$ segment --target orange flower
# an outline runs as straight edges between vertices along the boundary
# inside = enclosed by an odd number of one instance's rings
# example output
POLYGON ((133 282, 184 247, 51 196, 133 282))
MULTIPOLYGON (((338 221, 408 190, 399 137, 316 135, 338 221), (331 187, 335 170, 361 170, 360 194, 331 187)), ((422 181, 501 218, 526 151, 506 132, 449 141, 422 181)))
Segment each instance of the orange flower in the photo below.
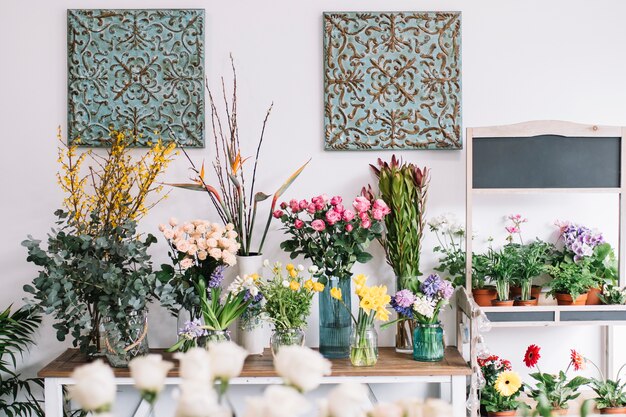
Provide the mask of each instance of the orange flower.
POLYGON ((583 356, 575 350, 571 348, 571 363, 573 366, 575 371, 583 370, 585 367, 585 360, 584 356, 583 356))

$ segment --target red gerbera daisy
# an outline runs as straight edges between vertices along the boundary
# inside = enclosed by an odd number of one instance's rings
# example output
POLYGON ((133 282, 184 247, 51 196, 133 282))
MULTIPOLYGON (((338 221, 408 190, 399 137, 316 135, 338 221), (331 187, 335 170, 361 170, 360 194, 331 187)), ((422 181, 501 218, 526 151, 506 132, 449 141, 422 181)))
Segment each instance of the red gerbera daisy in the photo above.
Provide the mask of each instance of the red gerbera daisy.
POLYGON ((573 366, 575 371, 577 371, 581 370, 585 368, 585 358, 579 353, 575 350, 571 348, 571 362, 573 366))
POLYGON ((526 366, 530 368, 535 366, 540 358, 540 347, 536 345, 532 345, 528 346, 524 358, 524 362, 526 366))

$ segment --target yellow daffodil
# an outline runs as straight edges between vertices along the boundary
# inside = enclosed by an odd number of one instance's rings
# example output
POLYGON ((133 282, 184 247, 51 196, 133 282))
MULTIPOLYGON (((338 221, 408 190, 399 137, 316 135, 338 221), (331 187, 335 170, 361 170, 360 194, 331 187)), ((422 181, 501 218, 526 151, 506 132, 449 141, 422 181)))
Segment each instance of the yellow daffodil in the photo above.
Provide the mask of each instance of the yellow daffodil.
POLYGON ((330 293, 331 297, 341 301, 342 299, 342 293, 340 288, 336 287, 332 288, 331 287, 330 293))
POLYGON ((512 371, 502 371, 498 376, 494 384, 494 387, 499 394, 505 397, 508 397, 515 394, 521 388, 522 384, 520 376, 516 372, 512 371))
POLYGON ((353 279, 354 285, 355 283, 355 288, 358 289, 363 286, 364 286, 367 280, 367 276, 363 274, 357 274, 353 279))
POLYGON ((298 271, 294 269, 290 269, 292 270, 289 270, 289 274, 291 278, 296 278, 298 275, 298 271))
POLYGON ((385 322, 389 320, 390 314, 388 310, 383 307, 384 308, 378 308, 376 311, 376 313, 375 318, 381 321, 385 321, 385 322))
POLYGON ((325 287, 324 284, 323 284, 319 282, 315 282, 313 285, 313 290, 316 292, 321 292, 323 291, 325 287))
POLYGON ((307 290, 313 290, 314 286, 314 281, 313 283, 312 279, 309 279, 305 281, 304 286, 307 290))
POLYGON ((373 299, 369 297, 366 297, 361 299, 359 306, 362 310, 363 309, 366 314, 369 314, 370 311, 375 308, 373 301, 373 299))
POLYGON ((292 280, 289 285, 290 289, 294 291, 296 291, 300 289, 300 283, 298 281, 292 280))

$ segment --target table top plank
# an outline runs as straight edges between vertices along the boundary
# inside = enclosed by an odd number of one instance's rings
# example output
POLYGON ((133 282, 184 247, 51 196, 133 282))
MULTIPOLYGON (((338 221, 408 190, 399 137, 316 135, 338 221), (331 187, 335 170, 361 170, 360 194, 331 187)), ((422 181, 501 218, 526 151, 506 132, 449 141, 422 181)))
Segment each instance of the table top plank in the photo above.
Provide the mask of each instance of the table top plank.
MULTIPOLYGON (((354 377, 373 376, 396 377, 419 376, 456 376, 471 375, 471 370, 456 348, 451 346, 446 348, 444 359, 439 362, 419 362, 412 360, 411 355, 397 353, 393 347, 384 347, 379 349, 379 359, 377 365, 370 367, 356 367, 352 366, 349 359, 332 359, 332 377, 354 377)), ((75 367, 88 363, 87 358, 76 349, 69 349, 42 369, 37 375, 42 378, 66 378, 70 376, 75 367)), ((273 361, 271 353, 267 350, 262 356, 256 355, 248 357, 240 377, 246 378, 265 377, 277 377, 273 367, 273 361)), ((169 372, 168 377, 179 377, 179 371, 176 360, 172 358, 173 354, 167 352, 163 349, 151 349, 151 353, 163 354, 164 359, 174 361, 175 367, 169 372)), ((130 377, 129 368, 113 368, 116 377, 130 377)))

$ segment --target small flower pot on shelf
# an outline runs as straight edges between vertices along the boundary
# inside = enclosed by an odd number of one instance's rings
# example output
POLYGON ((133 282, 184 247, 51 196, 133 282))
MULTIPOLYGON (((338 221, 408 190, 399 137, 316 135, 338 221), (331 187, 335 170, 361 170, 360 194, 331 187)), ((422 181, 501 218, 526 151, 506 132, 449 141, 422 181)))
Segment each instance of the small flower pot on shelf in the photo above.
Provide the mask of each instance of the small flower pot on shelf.
POLYGON ((476 304, 483 307, 487 306, 491 306, 492 304, 491 302, 497 298, 497 292, 495 288, 491 287, 487 287, 483 288, 476 288, 472 289, 472 294, 476 304))
POLYGON ((491 305, 497 307, 509 307, 514 305, 514 300, 500 300, 496 299, 491 301, 491 305))
POLYGON ((489 412, 488 411, 488 416, 491 417, 498 417, 515 416, 517 412, 516 410, 509 410, 505 411, 489 412))
POLYGON ((521 300, 519 296, 514 298, 514 305, 517 306, 537 306, 538 304, 538 300, 536 297, 532 297, 531 300, 521 300))
POLYGON ((587 293, 579 295, 575 301, 570 294, 562 293, 556 293, 555 296, 558 305, 585 305, 587 300, 587 293))
POLYGON ((602 301, 599 297, 600 293, 601 294, 603 290, 602 286, 597 288, 591 288, 587 295, 586 305, 600 305, 604 303, 602 301))
MULTIPOLYGON (((542 287, 538 285, 532 285, 531 292, 531 297, 533 297, 537 299, 538 300, 541 294, 542 287)), ((515 299, 521 296, 521 287, 519 286, 512 286, 510 289, 510 293, 512 298, 515 299)))
POLYGON ((601 415, 602 414, 625 415, 626 415, 626 407, 609 407, 607 408, 603 408, 599 410, 601 415))
POLYGON ((554 408, 551 410, 551 414, 554 416, 562 416, 567 415, 569 411, 568 409, 558 408, 554 408))

